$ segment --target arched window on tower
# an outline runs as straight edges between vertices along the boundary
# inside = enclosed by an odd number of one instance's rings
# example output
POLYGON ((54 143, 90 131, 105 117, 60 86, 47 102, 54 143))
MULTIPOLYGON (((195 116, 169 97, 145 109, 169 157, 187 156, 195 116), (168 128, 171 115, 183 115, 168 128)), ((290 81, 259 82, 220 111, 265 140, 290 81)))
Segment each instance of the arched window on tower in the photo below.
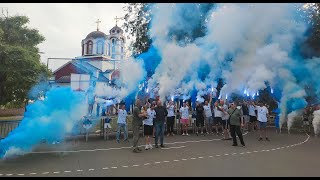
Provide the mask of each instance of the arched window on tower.
POLYGON ((87 42, 87 49, 86 54, 92 54, 93 52, 92 53, 93 49, 93 42, 91 40, 87 42))
POLYGON ((103 54, 103 41, 98 41, 97 44, 97 54, 103 54))

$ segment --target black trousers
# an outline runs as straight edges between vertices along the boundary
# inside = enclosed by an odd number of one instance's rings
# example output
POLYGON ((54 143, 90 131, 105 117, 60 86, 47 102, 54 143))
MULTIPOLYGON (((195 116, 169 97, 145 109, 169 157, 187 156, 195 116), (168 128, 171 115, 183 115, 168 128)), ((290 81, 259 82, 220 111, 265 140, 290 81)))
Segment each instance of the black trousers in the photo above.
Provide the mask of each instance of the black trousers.
POLYGON ((173 133, 174 119, 176 117, 172 116, 171 117, 167 117, 167 133, 173 133))
POLYGON ((232 135, 233 140, 233 144, 237 145, 237 140, 236 135, 238 136, 242 145, 245 145, 245 142, 244 144, 242 133, 240 129, 240 126, 234 125, 230 125, 231 137, 232 135))

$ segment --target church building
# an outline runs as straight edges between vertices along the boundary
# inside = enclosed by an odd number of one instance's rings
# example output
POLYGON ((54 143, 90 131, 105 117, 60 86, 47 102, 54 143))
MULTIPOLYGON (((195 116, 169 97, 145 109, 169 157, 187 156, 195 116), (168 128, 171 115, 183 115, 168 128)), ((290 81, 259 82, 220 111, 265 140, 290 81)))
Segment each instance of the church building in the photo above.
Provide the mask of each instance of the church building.
MULTIPOLYGON (((125 60, 125 46, 126 40, 122 29, 116 25, 110 29, 108 35, 103 32, 99 30, 99 24, 101 21, 97 20, 97 30, 90 33, 81 41, 81 56, 76 57, 53 72, 54 80, 55 84, 59 86, 70 86, 75 79, 81 83, 81 74, 82 75, 87 77, 82 79, 89 81, 88 77, 94 78, 98 82, 107 82, 112 85, 115 79, 119 78, 119 62, 125 60)), ((76 90, 84 90, 85 92, 85 87, 79 86, 76 90)))

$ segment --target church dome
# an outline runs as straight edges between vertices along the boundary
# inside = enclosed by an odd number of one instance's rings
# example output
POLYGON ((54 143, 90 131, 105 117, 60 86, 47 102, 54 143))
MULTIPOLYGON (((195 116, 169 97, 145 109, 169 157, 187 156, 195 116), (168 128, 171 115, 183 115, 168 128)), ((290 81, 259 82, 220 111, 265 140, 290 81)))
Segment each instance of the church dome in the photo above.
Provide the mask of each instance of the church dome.
POLYGON ((102 38, 106 38, 107 37, 106 34, 100 31, 94 31, 90 33, 86 36, 86 39, 93 38, 93 39, 102 38))
POLYGON ((113 27, 109 32, 111 34, 116 34, 123 33, 123 30, 119 27, 117 25, 113 27))

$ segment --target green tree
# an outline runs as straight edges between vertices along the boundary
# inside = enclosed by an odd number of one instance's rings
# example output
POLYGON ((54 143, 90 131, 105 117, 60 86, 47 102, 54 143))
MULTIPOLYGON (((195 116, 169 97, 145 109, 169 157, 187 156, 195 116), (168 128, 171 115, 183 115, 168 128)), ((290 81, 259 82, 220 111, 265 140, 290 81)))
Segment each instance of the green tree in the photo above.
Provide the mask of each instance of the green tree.
POLYGON ((150 8, 151 4, 149 3, 128 3, 124 10, 127 12, 124 18, 125 22, 123 26, 125 30, 125 32, 129 33, 128 39, 131 35, 131 37, 134 38, 131 45, 134 57, 135 56, 147 51, 149 49, 150 45, 152 42, 148 35, 148 31, 149 25, 151 19, 150 12, 150 8))
POLYGON ((305 5, 306 9, 301 9, 306 12, 308 17, 307 22, 309 26, 308 37, 304 43, 302 45, 302 52, 305 56, 310 58, 311 57, 315 56, 319 57, 320 55, 320 3, 306 3, 305 5))
MULTIPOLYGON (((124 10, 128 13, 124 16, 125 22, 123 26, 125 30, 125 32, 129 32, 129 35, 133 38, 132 47, 133 55, 138 55, 142 53, 147 51, 152 43, 152 41, 148 35, 148 33, 150 26, 149 26, 152 19, 151 7, 156 4, 150 3, 128 3, 124 10)), ((215 3, 203 3, 181 4, 174 4, 182 9, 188 9, 188 12, 181 13, 183 19, 193 21, 197 21, 190 33, 189 30, 184 30, 183 28, 179 30, 174 29, 169 32, 169 36, 173 39, 179 41, 185 39, 192 41, 199 37, 205 36, 205 23, 207 14, 215 5, 215 3)))
POLYGON ((36 46, 46 39, 35 29, 31 29, 26 26, 29 22, 28 16, 12 16, 10 17, 0 18, 0 105, 4 105, 11 102, 24 102, 27 98, 28 91, 39 81, 39 76, 42 75, 48 76, 49 74, 45 65, 40 62, 39 50, 36 46))

